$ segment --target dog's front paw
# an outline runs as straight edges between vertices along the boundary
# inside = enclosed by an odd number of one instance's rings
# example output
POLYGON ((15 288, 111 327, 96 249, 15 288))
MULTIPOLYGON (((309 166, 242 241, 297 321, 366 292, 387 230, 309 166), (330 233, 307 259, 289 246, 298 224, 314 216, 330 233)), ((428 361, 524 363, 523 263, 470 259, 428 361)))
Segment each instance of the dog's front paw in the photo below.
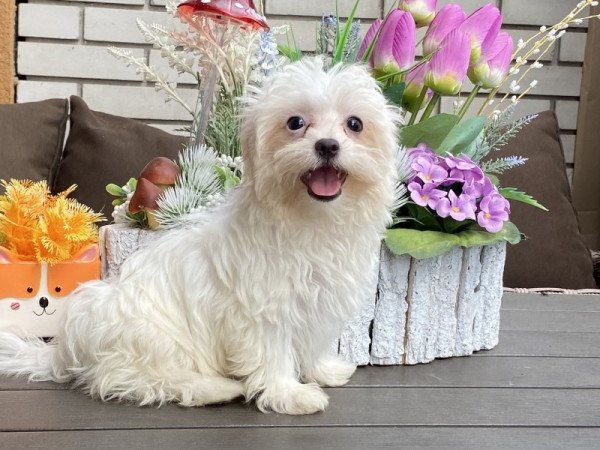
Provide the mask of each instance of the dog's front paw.
POLYGON ((294 415, 312 414, 324 410, 328 405, 328 397, 318 385, 314 384, 303 384, 296 382, 297 383, 281 385, 277 388, 268 388, 257 398, 257 405, 260 410, 264 412, 273 411, 278 413, 294 415))
POLYGON ((308 382, 315 382, 322 386, 336 387, 341 386, 346 384, 354 373, 357 366, 344 360, 337 356, 332 355, 328 355, 322 358, 315 366, 303 374, 303 379, 308 382))

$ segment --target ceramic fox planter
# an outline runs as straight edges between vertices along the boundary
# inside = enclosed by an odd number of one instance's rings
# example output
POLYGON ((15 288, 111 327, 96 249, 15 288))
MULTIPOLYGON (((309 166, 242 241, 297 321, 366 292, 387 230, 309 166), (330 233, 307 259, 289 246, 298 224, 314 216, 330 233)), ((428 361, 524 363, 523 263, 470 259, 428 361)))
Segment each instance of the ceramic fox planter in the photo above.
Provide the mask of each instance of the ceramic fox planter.
POLYGON ((86 247, 71 259, 51 265, 44 263, 24 261, 18 260, 4 248, 0 246, 0 307, 0 330, 8 329, 22 336, 28 336, 51 337, 56 335, 68 301, 67 296, 81 283, 99 278, 100 272, 99 250, 96 244, 86 247))

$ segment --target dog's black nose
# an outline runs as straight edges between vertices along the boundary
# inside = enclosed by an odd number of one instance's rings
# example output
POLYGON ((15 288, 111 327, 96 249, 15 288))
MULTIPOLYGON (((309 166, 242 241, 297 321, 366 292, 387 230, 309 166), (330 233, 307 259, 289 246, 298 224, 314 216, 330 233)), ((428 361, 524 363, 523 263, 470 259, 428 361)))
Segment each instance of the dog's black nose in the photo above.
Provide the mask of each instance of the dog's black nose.
POLYGON ((45 308, 48 306, 49 302, 49 300, 45 297, 41 297, 39 301, 39 303, 40 307, 45 308))
POLYGON ((335 157, 339 151, 339 142, 335 139, 319 139, 315 144, 315 149, 318 155, 326 159, 331 159, 335 157))

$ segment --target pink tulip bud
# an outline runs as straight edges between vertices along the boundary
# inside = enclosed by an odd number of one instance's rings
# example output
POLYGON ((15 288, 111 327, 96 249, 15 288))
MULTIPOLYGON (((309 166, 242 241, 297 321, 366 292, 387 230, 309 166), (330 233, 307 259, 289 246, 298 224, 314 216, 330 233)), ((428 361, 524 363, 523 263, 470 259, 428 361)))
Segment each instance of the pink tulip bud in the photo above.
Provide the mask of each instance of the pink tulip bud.
POLYGON ((464 20, 459 29, 470 37, 472 50, 471 53, 471 62, 476 63, 481 58, 482 52, 482 47, 495 41, 502 23, 502 17, 498 8, 491 4, 487 4, 477 10, 464 20))
POLYGON ((418 28, 429 25, 435 17, 436 13, 437 0, 401 0, 399 8, 410 13, 413 17, 418 28))
MULTIPOLYGON (((423 88, 425 84, 424 79, 425 75, 428 71, 428 63, 424 63, 418 65, 407 73, 405 80, 406 84, 402 99, 403 107, 409 111, 414 111, 417 107, 417 104, 423 88)), ((430 98, 433 92, 429 91, 427 97, 430 98)), ((418 107, 421 108, 426 102, 422 102, 418 107)))
POLYGON ((434 91, 443 95, 455 95, 459 92, 468 70, 471 50, 471 45, 469 36, 459 30, 454 30, 446 36, 442 42, 439 50, 434 53, 429 63, 429 69, 425 76, 425 84, 434 91))
POLYGON ((456 29, 463 23, 466 18, 466 15, 463 10, 458 4, 451 3, 444 6, 436 15, 428 29, 423 42, 423 50, 425 55, 429 55, 436 51, 447 34, 456 29))
POLYGON ((474 84, 479 85, 484 89, 493 89, 498 87, 505 78, 508 72, 512 58, 514 48, 514 44, 510 35, 505 32, 500 32, 495 40, 491 45, 484 48, 481 60, 469 68, 469 78, 474 84))
POLYGON ((366 52, 371 44, 377 32, 381 26, 382 20, 378 18, 372 24, 365 35, 358 52, 356 57, 356 61, 361 61, 366 52))
POLYGON ((410 13, 396 9, 390 13, 381 26, 381 30, 374 46, 371 60, 373 68, 379 73, 388 74, 406 70, 411 67, 415 60, 416 26, 413 18, 410 13))

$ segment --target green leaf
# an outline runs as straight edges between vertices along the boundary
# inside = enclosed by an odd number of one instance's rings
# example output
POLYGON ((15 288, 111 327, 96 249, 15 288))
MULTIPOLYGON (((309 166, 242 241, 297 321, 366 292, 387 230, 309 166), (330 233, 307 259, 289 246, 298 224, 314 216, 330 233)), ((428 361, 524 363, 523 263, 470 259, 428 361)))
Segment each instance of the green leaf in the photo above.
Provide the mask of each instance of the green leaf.
POLYGON ((113 206, 117 206, 121 205, 125 203, 125 200, 121 198, 111 201, 113 206))
POLYGON ((437 153, 444 154, 448 152, 452 154, 457 155, 461 153, 465 153, 467 148, 476 140, 483 130, 486 122, 486 118, 477 116, 479 117, 474 117, 462 123, 455 125, 451 130, 437 149, 437 153))
POLYGON ((225 189, 228 189, 237 186, 241 182, 240 178, 233 173, 230 168, 221 166, 215 166, 215 171, 221 183, 225 189))
POLYGON ((386 234, 385 243, 392 252, 398 255, 406 254, 417 259, 424 259, 438 256, 454 248, 459 246, 467 248, 477 246, 489 245, 503 240, 513 244, 520 242, 522 237, 516 226, 510 222, 506 222, 502 230, 497 233, 492 233, 482 230, 468 230, 455 234, 446 233, 435 231, 421 231, 410 229, 389 229, 386 234))
POLYGON ((506 199, 519 201, 529 205, 547 211, 549 210, 537 201, 531 196, 523 192, 511 187, 499 188, 500 194, 504 196, 506 199))
POLYGON ((400 143, 404 146, 409 148, 416 147, 419 143, 424 143, 435 150, 439 147, 452 130, 459 120, 458 116, 447 114, 439 114, 417 124, 402 128, 400 134, 400 143))
POLYGON ((134 192, 136 190, 137 184, 137 179, 133 178, 130 178, 127 184, 128 188, 129 188, 130 192, 134 192))
POLYGON ((423 259, 440 255, 460 245, 457 235, 450 234, 434 231, 421 231, 409 229, 393 229, 387 231, 385 241, 389 249, 394 253, 398 255, 407 254, 417 259, 423 259))
POLYGON ((356 0, 356 1, 347 19, 347 21, 340 36, 339 29, 336 33, 336 44, 337 44, 333 58, 333 64, 337 63, 342 62, 345 49, 350 31, 360 0, 356 0))
POLYGON ((114 196, 119 197, 127 196, 127 192, 122 188, 114 183, 111 183, 106 186, 106 191, 110 194, 114 196))
POLYGON ((403 94, 406 86, 405 83, 398 83, 400 84, 395 84, 387 86, 383 89, 383 93, 390 103, 401 107, 403 94))
POLYGON ((302 54, 301 50, 297 49, 293 49, 289 46, 282 44, 278 44, 277 48, 279 52, 289 59, 291 62, 295 62, 301 60, 303 55, 302 54))

